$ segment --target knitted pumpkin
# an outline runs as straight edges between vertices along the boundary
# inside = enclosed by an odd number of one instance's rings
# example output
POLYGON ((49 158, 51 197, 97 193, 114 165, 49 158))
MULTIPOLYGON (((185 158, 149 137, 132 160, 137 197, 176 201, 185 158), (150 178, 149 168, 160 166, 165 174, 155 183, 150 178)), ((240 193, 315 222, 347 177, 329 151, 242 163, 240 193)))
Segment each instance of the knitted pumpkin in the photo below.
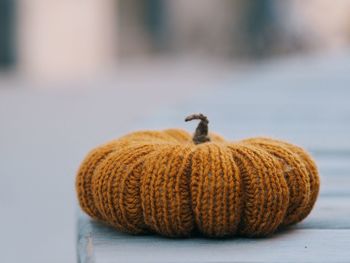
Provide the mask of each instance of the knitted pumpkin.
POLYGON ((167 236, 188 236, 197 231, 207 236, 266 236, 278 229, 301 221, 309 214, 317 198, 319 190, 319 177, 315 163, 303 149, 282 141, 266 138, 253 138, 235 142, 227 141, 215 134, 208 134, 208 120, 203 114, 196 114, 188 117, 186 121, 199 118, 200 122, 192 139, 188 133, 179 129, 170 129, 162 131, 143 131, 135 132, 100 146, 90 152, 81 165, 77 175, 76 188, 80 205, 85 212, 93 218, 109 224, 121 231, 135 234, 149 232, 154 232, 167 236))

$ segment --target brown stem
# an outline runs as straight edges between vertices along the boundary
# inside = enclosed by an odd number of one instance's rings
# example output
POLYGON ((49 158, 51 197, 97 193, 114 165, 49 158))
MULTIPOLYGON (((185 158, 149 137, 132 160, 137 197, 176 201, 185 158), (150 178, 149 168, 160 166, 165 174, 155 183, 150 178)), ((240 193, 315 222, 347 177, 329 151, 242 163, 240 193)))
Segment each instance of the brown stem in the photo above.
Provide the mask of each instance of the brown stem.
POLYGON ((209 122, 206 116, 200 113, 201 114, 193 114, 189 116, 185 119, 185 121, 200 120, 200 121, 196 129, 192 139, 195 144, 199 144, 210 141, 210 137, 208 135, 208 124, 209 122))

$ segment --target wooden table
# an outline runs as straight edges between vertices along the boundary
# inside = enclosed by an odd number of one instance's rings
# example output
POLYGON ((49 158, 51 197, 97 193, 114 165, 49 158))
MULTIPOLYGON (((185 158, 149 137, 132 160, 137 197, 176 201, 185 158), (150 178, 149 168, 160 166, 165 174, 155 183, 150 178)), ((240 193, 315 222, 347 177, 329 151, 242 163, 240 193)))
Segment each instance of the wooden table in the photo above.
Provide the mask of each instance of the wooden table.
POLYGON ((146 120, 142 123, 135 124, 135 128, 151 128, 180 127, 194 130, 195 124, 186 124, 182 122, 186 115, 196 112, 203 112, 210 117, 210 129, 219 132, 228 138, 235 139, 257 135, 270 135, 291 141, 308 149, 316 159, 321 175, 321 192, 315 208, 307 219, 286 231, 280 232, 269 238, 260 239, 235 238, 222 240, 201 238, 183 239, 169 239, 151 235, 141 236, 132 236, 120 233, 113 229, 91 220, 79 211, 77 247, 79 262, 94 262, 98 263, 117 262, 350 262, 350 256, 350 92, 349 88, 350 78, 350 63, 346 61, 308 61, 304 59, 296 59, 285 63, 276 63, 260 66, 246 73, 236 74, 226 81, 224 86, 202 92, 195 97, 190 97, 186 102, 172 106, 146 120))

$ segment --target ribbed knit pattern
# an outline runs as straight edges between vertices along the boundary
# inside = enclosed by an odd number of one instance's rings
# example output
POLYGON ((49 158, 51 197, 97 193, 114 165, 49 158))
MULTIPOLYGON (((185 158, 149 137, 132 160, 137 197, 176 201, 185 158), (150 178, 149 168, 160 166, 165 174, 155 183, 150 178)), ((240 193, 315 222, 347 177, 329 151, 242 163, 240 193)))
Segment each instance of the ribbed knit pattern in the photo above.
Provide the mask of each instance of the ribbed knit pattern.
POLYGON ((184 131, 176 128, 162 131, 145 131, 135 132, 96 148, 89 153, 81 165, 76 177, 76 188, 81 208, 93 218, 112 225, 120 231, 135 234, 149 232, 155 232, 165 236, 189 236, 196 232, 210 237, 236 236, 267 236, 279 228, 300 222, 311 212, 318 195, 320 182, 316 165, 309 155, 301 148, 285 142, 268 138, 252 138, 237 142, 230 142, 215 134, 210 134, 211 141, 195 145, 192 141, 191 135, 184 131))

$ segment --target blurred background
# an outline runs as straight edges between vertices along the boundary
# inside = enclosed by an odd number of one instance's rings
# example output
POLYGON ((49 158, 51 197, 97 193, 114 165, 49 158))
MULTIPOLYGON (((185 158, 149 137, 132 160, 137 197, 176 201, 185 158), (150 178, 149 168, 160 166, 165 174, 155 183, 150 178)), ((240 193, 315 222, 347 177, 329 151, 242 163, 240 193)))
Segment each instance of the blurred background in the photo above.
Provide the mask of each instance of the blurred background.
MULTIPOLYGON (((317 100, 317 91, 337 89, 333 103, 337 104, 341 98, 345 104, 348 97, 350 29, 350 0, 283 0, 143 0, 62 0, 58 1, 36 0, 0 0, 0 170, 1 184, 0 199, 1 257, 4 262, 75 262, 76 216, 77 206, 74 189, 74 176, 80 162, 88 150, 97 145, 134 129, 159 128, 169 125, 185 128, 182 117, 193 112, 185 112, 180 109, 202 111, 222 122, 221 114, 230 117, 240 113, 230 108, 228 93, 232 95, 232 104, 250 102, 252 97, 267 94, 278 96, 296 87, 281 91, 277 86, 287 84, 289 80, 301 79, 301 85, 321 86, 314 93, 301 89, 298 94, 305 99, 317 100), (256 81, 246 84, 254 89, 247 92, 242 101, 237 100, 248 79, 256 81), (211 101, 218 106, 223 96, 227 107, 211 107, 202 101, 211 101), (329 76, 330 82, 324 81, 317 76, 329 76), (274 92, 267 92, 272 84, 274 92)), ((248 130, 237 128, 238 135, 253 134, 259 130, 248 130)), ((347 125, 349 114, 341 115, 345 124, 336 131, 340 134, 347 125)), ((280 135, 279 130, 265 129, 261 131, 280 135)), ((325 117, 330 119, 339 115, 339 111, 325 117)), ((295 127, 306 129, 305 123, 295 127)), ((232 132, 225 126, 226 133, 232 132)))
POLYGON ((109 69, 121 69, 124 63, 133 60, 148 60, 157 56, 168 57, 173 60, 179 56, 195 56, 200 58, 222 60, 231 63, 251 61, 272 57, 297 53, 326 52, 343 49, 348 47, 350 36, 349 0, 337 0, 330 3, 326 0, 314 0, 308 1, 294 0, 278 1, 270 0, 254 1, 225 0, 218 3, 212 0, 194 0, 188 1, 156 0, 136 1, 138 0, 68 1, 50 2, 37 0, 25 1, 1 0, 0 57, 0 64, 3 70, 13 71, 32 79, 52 81, 94 76, 109 69))

